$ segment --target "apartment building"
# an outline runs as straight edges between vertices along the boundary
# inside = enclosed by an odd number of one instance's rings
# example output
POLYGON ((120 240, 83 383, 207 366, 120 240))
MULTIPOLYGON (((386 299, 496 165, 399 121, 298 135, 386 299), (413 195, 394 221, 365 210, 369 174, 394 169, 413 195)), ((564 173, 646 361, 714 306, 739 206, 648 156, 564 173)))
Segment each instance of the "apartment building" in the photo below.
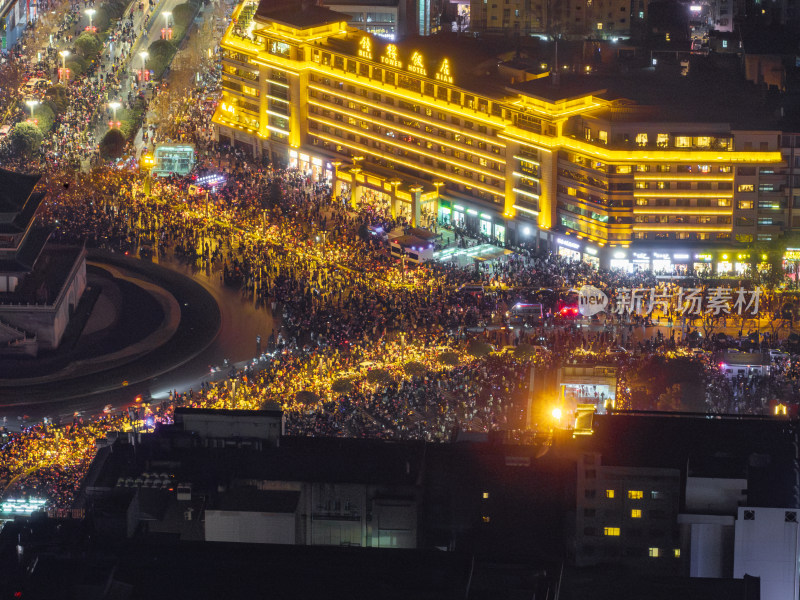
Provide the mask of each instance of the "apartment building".
POLYGON ((740 271, 763 260, 747 251, 750 243, 775 239, 787 223, 782 207, 786 200, 780 131, 738 129, 723 121, 677 119, 657 105, 640 104, 611 90, 612 82, 586 75, 553 85, 549 77, 521 81, 500 76, 499 58, 477 40, 453 39, 454 45, 420 37, 399 45, 348 27, 346 16, 323 7, 264 2, 257 7, 247 1, 237 8, 223 39, 223 96, 214 117, 216 139, 331 180, 337 197, 386 209, 418 226, 446 221, 498 240, 553 248, 566 257, 627 269, 740 271))

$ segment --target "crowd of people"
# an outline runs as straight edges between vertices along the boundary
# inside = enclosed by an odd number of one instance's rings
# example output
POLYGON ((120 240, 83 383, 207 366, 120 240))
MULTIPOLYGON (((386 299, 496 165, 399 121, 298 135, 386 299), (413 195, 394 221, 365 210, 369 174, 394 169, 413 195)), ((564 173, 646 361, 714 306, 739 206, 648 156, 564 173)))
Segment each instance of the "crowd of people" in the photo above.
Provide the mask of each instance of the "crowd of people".
MULTIPOLYGON (((646 355, 680 356, 701 362, 712 382, 718 374, 712 361, 687 351, 693 337, 673 335, 625 314, 592 324, 556 320, 552 311, 532 328, 508 327, 505 312, 522 295, 537 289, 568 289, 591 283, 608 289, 656 287, 653 274, 598 270, 586 264, 522 248, 481 268, 431 262, 412 269, 393 260, 383 242, 364 234, 367 225, 390 231, 406 223, 374 210, 357 212, 325 184, 298 170, 283 168, 247 156, 240 150, 215 145, 208 127, 214 104, 206 101, 219 87, 213 68, 191 88, 166 123, 153 123, 147 137, 193 142, 198 158, 192 177, 218 176, 208 193, 190 195, 193 177, 151 178, 139 170, 99 164, 87 171, 74 169, 94 152, 93 130, 108 98, 124 96, 123 64, 137 31, 128 16, 111 33, 117 45, 105 65, 70 86, 70 109, 45 144, 43 188, 48 194, 37 219, 52 229, 55 240, 154 257, 165 264, 186 263, 213 275, 272 312, 278 327, 269 335, 259 362, 218 382, 205 381, 195 389, 173 391, 168 402, 153 413, 106 415, 62 425, 42 424, 7 434, 0 450, 0 495, 45 494, 53 507, 71 507, 98 441, 113 431, 171 422, 175 405, 237 409, 278 405, 286 412, 288 434, 446 441, 464 429, 486 433, 497 430, 523 431, 539 419, 526 413, 531 369, 549 373, 563 364, 612 362, 621 368, 618 408, 631 408, 624 372, 646 355), (462 286, 479 283, 485 291, 476 294, 462 286)), ((764 392, 757 381, 717 385, 742 412, 763 412, 763 405, 743 400, 764 392)), ((775 372, 797 384, 800 374, 790 365, 775 372)), ((718 342, 705 338, 709 350, 718 342)))

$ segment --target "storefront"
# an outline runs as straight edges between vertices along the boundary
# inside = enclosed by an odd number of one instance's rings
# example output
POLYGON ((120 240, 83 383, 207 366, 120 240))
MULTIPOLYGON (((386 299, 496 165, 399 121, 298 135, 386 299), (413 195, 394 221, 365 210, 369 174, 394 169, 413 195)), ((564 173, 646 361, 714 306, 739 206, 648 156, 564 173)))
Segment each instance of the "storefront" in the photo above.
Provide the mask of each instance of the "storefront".
POLYGON ((479 216, 480 217, 479 224, 479 230, 481 234, 491 238, 493 235, 493 227, 492 218, 490 214, 484 213, 480 213, 479 216))
POLYGON ((586 246, 583 253, 582 258, 583 261, 591 265, 594 269, 599 269, 600 265, 600 261, 598 255, 598 251, 595 247, 586 246))
POLYGON ((572 241, 561 238, 557 238, 557 252, 559 256, 568 260, 575 261, 580 261, 581 259, 580 244, 572 241))
POLYGON ((440 225, 450 225, 452 222, 452 203, 449 201, 440 199, 438 209, 437 220, 440 225))
POLYGON ((637 252, 633 252, 632 255, 633 271, 646 271, 650 270, 651 266, 651 258, 649 253, 637 252))
POLYGON ((736 275, 744 275, 750 268, 750 254, 746 253, 742 254, 741 253, 736 255, 736 261, 734 264, 734 271, 736 275))
POLYGON ((451 213, 452 223, 455 227, 462 228, 466 228, 466 217, 465 212, 466 210, 464 206, 457 204, 453 204, 453 212, 451 213))
MULTIPOLYGON (((783 256, 782 266, 784 272, 788 278, 796 282, 798 281, 798 275, 800 275, 800 248, 787 248, 783 256)), ((766 254, 762 258, 766 261, 766 254)), ((764 265, 769 263, 760 263, 764 265)))
POLYGON ((668 253, 654 252, 652 260, 652 269, 655 274, 660 275, 672 275, 673 271, 673 267, 671 257, 668 253))
POLYGON ((609 265, 611 269, 617 269, 627 273, 633 272, 633 263, 629 260, 627 252, 618 250, 613 252, 609 265))
POLYGON ((693 269, 697 275, 710 275, 712 270, 712 262, 713 258, 712 254, 706 253, 700 253, 694 255, 693 269))
POLYGON ((301 171, 302 173, 316 182, 320 181, 325 182, 331 181, 334 175, 334 169, 332 163, 324 157, 310 155, 290 148, 289 153, 289 168, 295 168, 301 171))
POLYGON ((728 275, 732 273, 734 267, 733 263, 731 259, 731 255, 727 253, 724 253, 719 256, 719 259, 716 265, 716 275, 728 275))
POLYGON ((674 273, 677 275, 687 275, 692 265, 690 253, 675 253, 672 255, 673 263, 672 267, 674 273))

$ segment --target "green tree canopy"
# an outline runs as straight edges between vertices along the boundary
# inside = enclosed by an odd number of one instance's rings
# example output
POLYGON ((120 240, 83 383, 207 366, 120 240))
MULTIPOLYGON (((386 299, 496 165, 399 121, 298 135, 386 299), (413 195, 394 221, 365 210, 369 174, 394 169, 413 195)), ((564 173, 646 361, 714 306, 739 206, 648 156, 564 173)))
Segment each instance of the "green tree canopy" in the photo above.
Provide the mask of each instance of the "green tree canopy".
POLYGON ((101 157, 105 159, 115 159, 121 157, 125 149, 126 139, 122 132, 118 129, 114 128, 109 130, 108 130, 99 143, 99 149, 101 157))
POLYGON ((90 31, 84 31, 74 40, 74 46, 77 53, 87 60, 95 58, 101 50, 103 45, 102 42, 97 34, 90 31))
POLYGON ((14 151, 21 155, 27 156, 31 156, 39 152, 43 137, 42 133, 38 127, 32 123, 28 122, 22 122, 15 125, 9 135, 10 142, 14 151))
POLYGON ((59 84, 50 87, 46 92, 45 99, 50 101, 50 106, 55 114, 62 114, 68 108, 69 102, 69 97, 67 88, 63 85, 59 84))

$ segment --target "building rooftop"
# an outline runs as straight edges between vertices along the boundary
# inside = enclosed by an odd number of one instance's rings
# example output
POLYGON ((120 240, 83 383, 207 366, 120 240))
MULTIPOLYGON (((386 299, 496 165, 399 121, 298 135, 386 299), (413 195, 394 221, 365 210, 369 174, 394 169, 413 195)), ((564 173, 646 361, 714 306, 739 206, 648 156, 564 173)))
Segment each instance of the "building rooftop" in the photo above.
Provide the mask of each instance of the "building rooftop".
POLYGON ((246 486, 234 488, 220 496, 216 504, 210 508, 225 511, 235 511, 269 513, 294 513, 297 508, 300 497, 300 491, 263 491, 252 487, 246 486))
POLYGON ((344 21, 348 20, 348 15, 336 12, 323 6, 319 6, 307 0, 298 1, 280 0, 261 0, 256 11, 256 17, 277 21, 293 27, 306 28, 344 21))
POLYGON ((15 213, 20 211, 32 193, 41 176, 20 173, 0 168, 0 214, 5 213, 15 213))
POLYGON ((50 304, 55 301, 68 279, 76 262, 83 252, 83 247, 70 247, 51 245, 44 246, 50 233, 45 230, 33 230, 27 237, 22 249, 17 255, 17 261, 0 261, 0 272, 28 272, 19 286, 13 293, 0 293, 0 304, 7 303, 50 304))

